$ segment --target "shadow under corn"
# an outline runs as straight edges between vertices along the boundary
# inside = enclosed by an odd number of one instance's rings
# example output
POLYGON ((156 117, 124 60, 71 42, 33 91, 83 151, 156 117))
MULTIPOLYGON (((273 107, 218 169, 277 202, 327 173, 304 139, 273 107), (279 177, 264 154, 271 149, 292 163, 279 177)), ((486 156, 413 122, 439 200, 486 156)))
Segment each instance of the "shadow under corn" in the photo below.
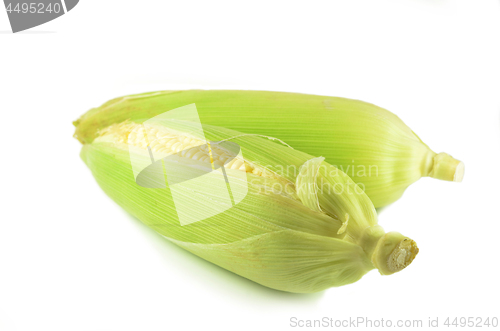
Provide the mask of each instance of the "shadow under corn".
POLYGON ((187 251, 171 242, 141 222, 133 216, 124 212, 132 222, 136 223, 137 225, 148 238, 155 248, 165 259, 165 263, 171 267, 186 273, 193 277, 197 282, 204 283, 209 287, 218 289, 224 294, 233 297, 241 297, 243 301, 253 300, 257 303, 265 301, 268 305, 270 300, 288 304, 314 304, 320 300, 326 291, 308 294, 293 293, 276 290, 266 287, 227 270, 201 258, 187 251))

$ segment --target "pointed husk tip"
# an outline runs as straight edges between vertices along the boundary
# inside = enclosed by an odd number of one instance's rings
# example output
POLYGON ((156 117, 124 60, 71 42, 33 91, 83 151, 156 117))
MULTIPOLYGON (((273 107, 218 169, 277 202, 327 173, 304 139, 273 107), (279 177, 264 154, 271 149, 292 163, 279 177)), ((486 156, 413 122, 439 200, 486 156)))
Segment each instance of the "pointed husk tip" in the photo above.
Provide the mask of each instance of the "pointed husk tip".
POLYGON ((433 168, 429 175, 430 177, 442 180, 457 182, 461 182, 463 180, 465 168, 464 163, 454 158, 450 155, 446 153, 440 153, 434 156, 433 168))

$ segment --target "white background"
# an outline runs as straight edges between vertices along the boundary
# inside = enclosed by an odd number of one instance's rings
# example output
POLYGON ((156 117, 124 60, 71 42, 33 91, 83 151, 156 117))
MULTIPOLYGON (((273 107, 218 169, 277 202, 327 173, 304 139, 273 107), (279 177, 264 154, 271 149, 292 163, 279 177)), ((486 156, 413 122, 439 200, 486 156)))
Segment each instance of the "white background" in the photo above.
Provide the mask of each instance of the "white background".
POLYGON ((67 15, 20 34, 11 34, 6 12, 0 9, 1 210, 0 215, 0 330, 274 330, 299 329, 290 327, 290 318, 306 319, 367 317, 373 320, 424 320, 438 317, 441 325, 447 317, 500 317, 499 292, 499 231, 500 45, 500 0, 444 0, 248 1, 82 1, 67 15), (417 241, 421 252, 409 268, 395 275, 382 277, 374 270, 354 284, 309 295, 289 294, 268 289, 214 266, 174 246, 125 213, 101 191, 79 156, 80 144, 74 139, 72 122, 89 109, 120 95, 160 89, 187 89, 192 88, 277 90, 349 97, 371 102, 395 112, 436 152, 446 151, 466 164, 464 183, 458 184, 424 178, 409 188, 401 200, 380 212, 380 223, 386 230, 404 233, 417 241))

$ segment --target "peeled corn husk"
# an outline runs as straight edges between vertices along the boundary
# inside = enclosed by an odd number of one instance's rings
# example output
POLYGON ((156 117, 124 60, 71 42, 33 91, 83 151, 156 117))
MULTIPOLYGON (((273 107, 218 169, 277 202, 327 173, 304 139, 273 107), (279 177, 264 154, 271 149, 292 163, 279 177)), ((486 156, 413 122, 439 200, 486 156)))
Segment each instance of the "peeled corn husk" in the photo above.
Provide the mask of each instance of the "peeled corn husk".
POLYGON ((394 114, 382 108, 361 101, 342 98, 291 93, 255 91, 190 90, 186 91, 162 91, 122 97, 110 101, 98 108, 91 110, 78 121, 76 136, 81 142, 90 143, 98 130, 113 123, 128 120, 138 120, 145 116, 149 118, 169 110, 190 104, 196 104, 201 122, 205 124, 220 126, 246 133, 258 134, 279 138, 294 148, 312 155, 325 157, 326 161, 342 170, 364 189, 376 208, 389 204, 400 198, 407 187, 422 177, 430 177, 448 181, 461 182, 464 172, 464 164, 445 153, 436 154, 407 126, 394 114))
POLYGON ((387 233, 378 225, 376 212, 369 198, 346 174, 327 163, 321 157, 317 158, 266 138, 239 132, 216 126, 204 125, 201 134, 198 124, 187 119, 165 119, 150 125, 144 125, 149 119, 148 114, 134 109, 134 120, 128 119, 122 121, 120 113, 106 112, 92 115, 92 121, 100 127, 98 131, 80 126, 81 121, 76 122, 77 137, 83 142, 81 156, 102 189, 123 208, 170 241, 203 258, 237 274, 271 288, 289 292, 308 293, 355 282, 373 268, 385 276, 402 270, 412 262, 419 250, 414 241, 396 232, 387 233), (217 175, 224 171, 227 181, 219 181, 234 193, 230 202, 215 187, 219 183, 208 180, 200 184, 195 181, 181 181, 194 170, 217 175), (137 168, 137 164, 161 165, 145 177, 137 168), (239 147, 239 152, 232 154, 227 141, 239 147), (175 173, 168 169, 180 165, 175 173), (246 193, 238 197, 237 192, 246 193))

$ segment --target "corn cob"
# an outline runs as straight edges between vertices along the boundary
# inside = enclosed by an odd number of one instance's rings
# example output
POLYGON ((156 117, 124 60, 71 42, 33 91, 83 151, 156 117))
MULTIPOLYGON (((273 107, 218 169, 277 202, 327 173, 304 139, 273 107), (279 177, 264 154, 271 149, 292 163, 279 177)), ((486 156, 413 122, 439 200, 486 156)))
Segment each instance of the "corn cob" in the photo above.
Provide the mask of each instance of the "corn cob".
POLYGON ((203 125, 203 137, 199 134, 195 123, 185 120, 165 120, 158 124, 144 125, 145 114, 135 114, 144 120, 113 120, 113 114, 107 113, 102 117, 93 117, 96 123, 105 123, 98 132, 84 129, 77 124, 78 137, 84 142, 80 156, 90 169, 102 189, 123 208, 170 241, 207 260, 233 272, 270 288, 297 293, 310 293, 355 282, 373 268, 385 276, 401 270, 410 264, 419 251, 414 241, 396 232, 386 233, 377 223, 377 216, 373 205, 366 195, 346 174, 325 162, 323 157, 317 158, 258 136, 245 134, 220 127, 203 125), (243 198, 234 196, 235 204, 229 203, 217 194, 216 190, 185 183, 188 194, 174 196, 174 186, 169 183, 184 175, 166 174, 169 185, 162 186, 167 169, 180 163, 180 172, 204 169, 208 172, 224 171, 233 192, 246 192, 243 198), (143 172, 137 174, 133 164, 153 162, 152 154, 155 160, 161 160, 163 167, 159 169, 160 178, 152 176, 143 179, 140 186, 138 180, 143 172), (203 219, 198 216, 216 206, 222 206, 224 211, 203 219), (226 141, 239 146, 241 154, 232 152, 226 141), (187 207, 189 212, 180 211, 180 207, 187 207))
POLYGON ((79 120, 75 136, 83 142, 88 143, 92 141, 98 130, 113 123, 128 120, 138 120, 140 116, 152 117, 171 109, 194 103, 197 107, 202 123, 224 127, 247 133, 273 136, 308 154, 325 157, 327 162, 338 167, 350 176, 357 184, 361 185, 377 208, 391 203, 399 199, 407 187, 422 177, 430 177, 450 181, 460 182, 463 178, 464 164, 445 153, 437 154, 421 141, 418 136, 395 115, 384 109, 362 101, 333 97, 277 92, 247 91, 215 91, 191 90, 189 91, 166 91, 127 96, 112 100, 98 108, 91 110, 79 120))

